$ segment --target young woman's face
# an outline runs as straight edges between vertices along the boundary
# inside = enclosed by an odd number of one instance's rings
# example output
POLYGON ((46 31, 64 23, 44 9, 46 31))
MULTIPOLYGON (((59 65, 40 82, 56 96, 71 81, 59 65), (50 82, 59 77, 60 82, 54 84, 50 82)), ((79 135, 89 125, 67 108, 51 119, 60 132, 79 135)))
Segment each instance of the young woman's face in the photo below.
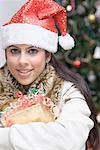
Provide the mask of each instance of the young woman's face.
POLYGON ((47 62, 50 58, 50 53, 47 57, 46 55, 46 51, 42 49, 36 48, 36 47, 23 44, 19 44, 17 45, 13 45, 9 46, 6 50, 7 64, 8 67, 10 71, 13 76, 19 83, 23 85, 27 85, 31 83, 41 74, 44 69, 47 62))

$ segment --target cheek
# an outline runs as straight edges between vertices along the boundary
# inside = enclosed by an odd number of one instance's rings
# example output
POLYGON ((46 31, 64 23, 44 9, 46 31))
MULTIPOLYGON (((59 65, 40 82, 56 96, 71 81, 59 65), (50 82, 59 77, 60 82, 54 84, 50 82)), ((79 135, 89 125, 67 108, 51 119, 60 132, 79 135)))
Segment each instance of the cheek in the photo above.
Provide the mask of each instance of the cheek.
POLYGON ((46 65, 46 60, 44 55, 40 57, 38 57, 31 59, 31 64, 35 67, 37 68, 40 67, 38 68, 43 67, 46 65))
POLYGON ((7 65, 10 71, 14 69, 18 62, 16 58, 12 56, 8 55, 7 56, 7 62, 6 60, 7 64, 7 65))
POLYGON ((14 57, 7 57, 7 63, 8 65, 13 66, 15 64, 16 64, 17 61, 16 60, 14 57))

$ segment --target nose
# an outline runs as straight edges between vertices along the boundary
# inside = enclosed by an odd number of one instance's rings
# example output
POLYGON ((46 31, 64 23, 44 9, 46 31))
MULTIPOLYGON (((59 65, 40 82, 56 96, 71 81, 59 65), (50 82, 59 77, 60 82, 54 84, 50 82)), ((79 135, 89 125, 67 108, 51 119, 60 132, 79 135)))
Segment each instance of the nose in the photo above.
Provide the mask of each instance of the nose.
POLYGON ((28 64, 28 60, 25 54, 23 53, 21 53, 18 61, 20 65, 24 65, 28 64))

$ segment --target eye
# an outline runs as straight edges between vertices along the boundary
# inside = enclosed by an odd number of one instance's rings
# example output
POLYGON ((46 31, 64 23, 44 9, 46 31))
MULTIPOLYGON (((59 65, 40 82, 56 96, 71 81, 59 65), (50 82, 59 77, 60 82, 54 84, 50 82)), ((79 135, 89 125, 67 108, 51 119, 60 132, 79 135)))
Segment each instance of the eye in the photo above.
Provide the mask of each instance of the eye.
POLYGON ((9 50, 11 54, 15 55, 20 53, 19 49, 15 48, 10 48, 9 50))
POLYGON ((28 50, 28 53, 32 55, 37 54, 38 53, 38 49, 32 48, 28 50))

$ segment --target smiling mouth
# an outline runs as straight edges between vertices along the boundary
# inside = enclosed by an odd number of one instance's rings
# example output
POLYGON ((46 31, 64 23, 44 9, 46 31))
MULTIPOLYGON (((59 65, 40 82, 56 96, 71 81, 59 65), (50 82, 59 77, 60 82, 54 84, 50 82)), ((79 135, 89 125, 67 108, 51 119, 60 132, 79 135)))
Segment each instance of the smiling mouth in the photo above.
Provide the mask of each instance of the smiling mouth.
POLYGON ((26 77, 30 75, 32 70, 17 70, 18 74, 22 77, 26 77))

